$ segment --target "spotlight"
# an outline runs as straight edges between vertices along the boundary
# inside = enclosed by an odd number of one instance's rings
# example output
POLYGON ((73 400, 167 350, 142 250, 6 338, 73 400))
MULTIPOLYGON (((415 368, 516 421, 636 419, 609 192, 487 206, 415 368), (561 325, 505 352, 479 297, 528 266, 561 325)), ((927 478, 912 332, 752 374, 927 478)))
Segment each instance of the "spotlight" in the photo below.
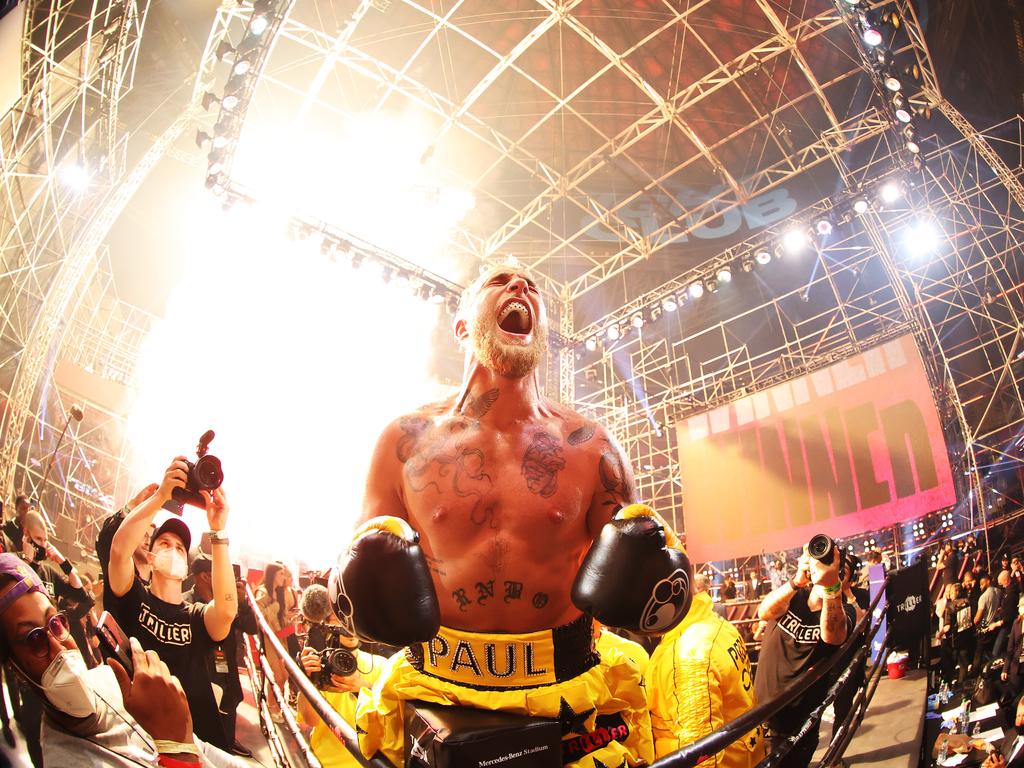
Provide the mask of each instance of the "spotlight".
POLYGON ((714 278, 708 278, 705 282, 705 288, 708 292, 712 293, 716 293, 718 289, 718 281, 714 278))
POLYGON ((869 208, 869 204, 867 198, 859 197, 854 201, 853 205, 853 209, 856 214, 861 215, 867 212, 869 208))
POLYGON ((940 238, 938 229, 932 221, 926 220, 919 220, 905 229, 903 238, 905 246, 913 257, 919 257, 935 251, 939 244, 940 238))
POLYGON ((770 251, 763 249, 761 249, 756 252, 755 257, 756 263, 763 266, 770 263, 772 258, 770 251))
POLYGON ((815 225, 815 230, 818 235, 824 237, 830 235, 833 230, 833 224, 827 219, 819 219, 815 225))
POLYGON ((215 148, 222 148, 226 146, 229 142, 228 136, 222 135, 218 135, 213 137, 212 142, 212 146, 215 148))
POLYGON ((895 76, 891 74, 884 75, 883 81, 885 88, 891 92, 899 92, 902 87, 900 80, 895 76))
POLYGON ((66 187, 75 192, 82 192, 88 187, 90 176, 88 170, 82 162, 77 162, 65 166, 61 169, 60 174, 61 181, 66 187))
POLYGON ((222 107, 226 110, 230 111, 236 108, 239 102, 238 95, 225 95, 221 102, 222 107))
POLYGON ((862 37, 866 44, 872 47, 879 46, 882 42, 882 35, 878 30, 869 26, 863 30, 862 37))
POLYGON ((704 295, 705 289, 703 284, 700 281, 696 281, 691 283, 688 289, 688 292, 691 298, 698 299, 704 295))
POLYGON ((235 75, 242 76, 246 75, 251 70, 251 62, 244 59, 239 61, 234 65, 233 72, 235 75))
POLYGON ((631 325, 635 328, 640 329, 644 324, 644 317, 642 312, 637 312, 632 315, 631 320, 631 325))
POLYGON ((752 272, 755 266, 754 260, 750 256, 746 256, 741 259, 741 268, 743 272, 748 273, 752 272))
POLYGON ((912 116, 908 108, 906 99, 899 93, 895 93, 892 98, 892 104, 896 118, 901 122, 908 123, 912 120, 912 116))
POLYGON ((802 229, 796 228, 792 228, 784 234, 782 243, 786 252, 792 255, 799 254, 806 246, 808 241, 806 233, 802 229))
POLYGON ((887 25, 894 29, 899 29, 902 25, 902 19, 896 10, 889 10, 881 13, 878 19, 879 23, 887 25))
POLYGON ((265 14, 254 15, 249 26, 249 31, 254 35, 259 36, 269 27, 269 20, 265 14))
POLYGON ((235 49, 227 40, 222 40, 215 50, 215 55, 218 60, 224 60, 232 54, 234 53, 235 49))
POLYGON ((902 198, 902 189, 899 183, 893 181, 889 181, 883 185, 880 191, 880 197, 883 202, 887 204, 891 204, 902 198))
POLYGON ((670 295, 663 298, 661 304, 664 311, 669 312, 675 312, 678 308, 678 304, 674 296, 670 295))
POLYGON ((907 125, 904 130, 903 133, 906 143, 907 150, 916 155, 920 153, 921 149, 917 139, 917 132, 913 125, 907 125))
POLYGON ((590 352, 595 352, 598 347, 598 342, 596 337, 589 337, 585 342, 585 348, 590 352))
POLYGON ((621 336, 620 328, 616 325, 612 325, 607 329, 606 334, 608 339, 612 341, 617 341, 621 336))
POLYGON ((731 282, 732 278, 732 274, 731 269, 727 264, 718 270, 717 275, 717 281, 720 283, 727 283, 731 282))

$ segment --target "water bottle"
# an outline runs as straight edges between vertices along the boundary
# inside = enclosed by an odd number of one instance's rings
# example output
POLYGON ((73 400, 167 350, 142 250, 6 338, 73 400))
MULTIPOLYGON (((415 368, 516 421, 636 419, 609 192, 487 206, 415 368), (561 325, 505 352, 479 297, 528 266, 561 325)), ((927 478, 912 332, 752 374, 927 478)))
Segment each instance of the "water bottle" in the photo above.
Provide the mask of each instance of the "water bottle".
POLYGON ((943 739, 943 740, 938 753, 937 762, 938 765, 943 765, 948 756, 948 739, 943 739))

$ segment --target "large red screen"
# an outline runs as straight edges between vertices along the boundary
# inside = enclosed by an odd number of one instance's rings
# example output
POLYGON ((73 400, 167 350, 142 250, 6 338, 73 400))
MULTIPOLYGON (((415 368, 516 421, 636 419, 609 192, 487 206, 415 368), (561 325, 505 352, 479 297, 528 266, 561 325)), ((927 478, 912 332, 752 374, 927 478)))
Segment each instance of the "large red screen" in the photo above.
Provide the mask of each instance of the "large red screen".
POLYGON ((904 336, 818 371, 677 423, 688 551, 696 561, 718 560, 799 546, 817 532, 841 537, 876 529, 952 505, 956 500, 945 442, 921 357, 912 336, 904 336))

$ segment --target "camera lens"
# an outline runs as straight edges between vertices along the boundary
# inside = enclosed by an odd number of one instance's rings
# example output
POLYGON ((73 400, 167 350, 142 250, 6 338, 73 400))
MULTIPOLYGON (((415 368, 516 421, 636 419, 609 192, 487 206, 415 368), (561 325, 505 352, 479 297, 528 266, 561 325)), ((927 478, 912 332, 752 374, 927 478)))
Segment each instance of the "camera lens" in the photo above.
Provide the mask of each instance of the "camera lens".
POLYGON ((216 456, 207 455, 198 459, 194 466, 193 474, 198 487, 203 490, 213 490, 220 487, 224 478, 220 460, 216 456))
POLYGON ((831 564, 834 558, 835 545, 832 539, 826 535, 822 534, 818 534, 813 537, 808 544, 808 554, 815 559, 827 565, 831 564))
POLYGON ((323 665, 332 675, 343 676, 347 676, 352 674, 356 671, 357 665, 356 659, 353 653, 347 649, 341 648, 336 649, 331 649, 324 652, 325 659, 323 665))

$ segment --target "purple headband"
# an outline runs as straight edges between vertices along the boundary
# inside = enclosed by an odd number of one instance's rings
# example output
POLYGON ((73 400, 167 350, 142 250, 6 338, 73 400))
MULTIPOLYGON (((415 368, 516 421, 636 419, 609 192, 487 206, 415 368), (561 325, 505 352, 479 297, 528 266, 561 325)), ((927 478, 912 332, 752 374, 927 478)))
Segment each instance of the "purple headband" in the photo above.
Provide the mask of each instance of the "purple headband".
POLYGON ((12 576, 16 581, 13 587, 0 596, 0 616, 4 613, 15 601, 24 595, 34 591, 44 592, 42 583, 37 574, 23 561, 15 555, 8 553, 0 553, 0 575, 12 576))

